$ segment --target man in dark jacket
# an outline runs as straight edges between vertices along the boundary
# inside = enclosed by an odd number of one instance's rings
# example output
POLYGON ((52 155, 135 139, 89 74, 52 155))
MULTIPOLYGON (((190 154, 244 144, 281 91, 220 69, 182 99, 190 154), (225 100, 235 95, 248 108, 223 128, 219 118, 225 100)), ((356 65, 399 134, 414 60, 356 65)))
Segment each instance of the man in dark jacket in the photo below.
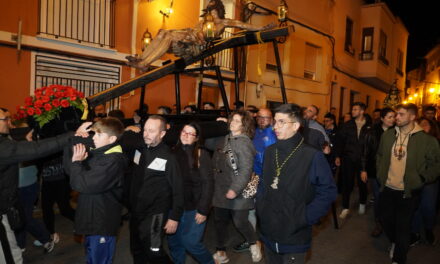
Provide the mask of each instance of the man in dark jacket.
POLYGON ((343 209, 340 215, 340 218, 345 219, 349 213, 351 193, 353 189, 355 179, 357 179, 359 190, 360 201, 359 210, 359 214, 364 214, 367 194, 366 178, 365 181, 360 179, 360 171, 365 169, 365 162, 362 162, 361 157, 363 143, 366 133, 371 128, 371 119, 368 115, 364 115, 366 107, 364 103, 359 102, 355 102, 352 107, 352 119, 343 124, 339 131, 337 133, 337 140, 335 148, 336 157, 335 162, 336 166, 341 166, 342 188, 342 205, 343 209))
POLYGON ((130 224, 131 250, 133 255, 134 263, 172 263, 162 248, 162 241, 164 234, 164 229, 167 234, 172 234, 176 232, 179 220, 183 212, 184 200, 182 181, 179 170, 177 160, 169 148, 162 140, 166 133, 166 121, 162 116, 152 115, 147 120, 144 127, 143 138, 144 144, 140 144, 136 149, 133 160, 133 172, 129 194, 129 207, 131 214, 130 224))
POLYGON ((77 144, 73 146, 72 162, 69 169, 70 178, 70 182, 73 189, 79 192, 78 204, 75 216, 75 232, 86 236, 85 243, 88 263, 111 263, 114 253, 116 245, 116 236, 120 225, 122 205, 122 188, 124 172, 126 165, 126 160, 120 145, 116 143, 117 139, 121 136, 124 131, 124 126, 117 118, 103 118, 93 125, 94 134, 93 139, 96 149, 93 149, 88 152, 83 144, 77 144))
POLYGON ((407 254, 410 244, 410 237, 412 217, 420 202, 420 192, 424 185, 434 182, 440 175, 440 148, 437 139, 425 133, 421 127, 416 123, 418 109, 416 105, 412 104, 396 106, 396 127, 383 133, 376 156, 377 178, 381 186, 381 190, 379 204, 380 215, 384 230, 392 244, 390 253, 393 263, 401 264, 405 264, 407 254))
MULTIPOLYGON (((0 109, 0 200, 0 214, 1 218, 0 231, 0 239, 1 243, 0 252, 0 263, 22 263, 22 253, 16 242, 15 236, 10 227, 9 221, 6 213, 14 207, 17 201, 18 179, 18 163, 43 157, 60 151, 68 141, 68 140, 74 133, 69 133, 52 138, 35 142, 25 142, 27 141, 15 142, 8 137, 10 125, 10 118, 5 109, 0 109)), ((77 131, 77 133, 84 133, 86 129, 92 123, 84 123, 77 131)))
POLYGON ((265 245, 266 263, 305 263, 305 254, 311 245, 312 233, 312 225, 316 223, 320 217, 326 214, 331 204, 336 198, 336 187, 327 161, 322 152, 306 144, 302 135, 298 133, 302 120, 301 110, 299 106, 292 104, 284 104, 276 109, 274 128, 278 141, 266 149, 263 166, 263 178, 264 190, 262 195, 257 198, 257 210, 258 222, 261 233, 261 239, 265 245))

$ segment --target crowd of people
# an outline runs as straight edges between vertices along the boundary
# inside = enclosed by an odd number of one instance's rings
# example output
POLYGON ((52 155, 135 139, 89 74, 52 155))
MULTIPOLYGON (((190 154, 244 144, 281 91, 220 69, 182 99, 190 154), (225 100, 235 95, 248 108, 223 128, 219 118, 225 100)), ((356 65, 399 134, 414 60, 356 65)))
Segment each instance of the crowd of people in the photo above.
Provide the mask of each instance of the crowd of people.
MULTIPOLYGON (((404 264, 409 247, 422 241, 433 245, 436 240, 433 231, 438 210, 440 165, 440 133, 435 107, 424 107, 420 119, 418 106, 404 103, 393 108, 375 109, 372 119, 367 113, 365 103, 355 102, 350 113, 337 122, 334 108, 324 115, 323 124, 318 121, 320 109, 314 105, 303 107, 293 104, 284 104, 272 110, 238 103, 227 119, 219 118, 217 122, 219 129, 224 128, 226 136, 208 138, 202 123, 190 121, 182 125, 172 145, 164 140, 174 124, 165 118, 176 110, 162 105, 150 116, 147 104, 136 110, 129 126, 124 120, 124 112, 117 110, 106 113, 105 106, 97 106, 92 121, 84 123, 76 131, 37 141, 25 123, 12 125, 10 112, 0 108, 0 210, 2 222, 0 226, 0 263, 23 263, 22 254, 26 247, 26 231, 35 238, 34 244, 42 246, 48 254, 60 240, 54 224, 54 203, 58 205, 61 214, 74 222, 74 233, 85 246, 87 263, 111 263, 115 252, 118 233, 123 219, 129 220, 130 248, 134 263, 185 263, 188 254, 199 263, 228 263, 228 226, 231 221, 243 238, 242 242, 232 247, 235 252, 249 252, 253 263, 260 262, 264 255, 266 263, 305 263, 307 251, 311 248, 312 226, 328 213, 339 192, 342 198, 339 219, 346 222, 354 209, 350 201, 355 185, 359 190, 358 214, 365 215, 368 199, 368 192, 372 192, 375 226, 370 235, 377 237, 384 233, 390 239, 390 262, 404 264), (214 219, 216 251, 211 253, 202 241, 209 215, 214 219), (44 224, 33 218, 33 209, 39 194, 41 177, 41 200, 44 224), (71 190, 77 194, 76 209, 70 206, 71 190), (167 239, 168 249, 164 249, 163 239, 167 239)), ((182 113, 193 114, 199 110, 191 104, 182 113)), ((214 103, 206 102, 203 110, 216 110, 214 103)))

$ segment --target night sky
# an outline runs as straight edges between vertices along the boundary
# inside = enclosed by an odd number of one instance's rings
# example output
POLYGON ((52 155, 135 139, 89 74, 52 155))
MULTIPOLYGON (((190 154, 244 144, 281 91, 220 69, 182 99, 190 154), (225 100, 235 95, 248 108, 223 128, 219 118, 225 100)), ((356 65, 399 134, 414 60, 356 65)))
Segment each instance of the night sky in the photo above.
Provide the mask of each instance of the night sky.
POLYGON ((435 6, 438 4, 438 0, 384 0, 383 2, 387 3, 393 13, 401 19, 409 32, 407 63, 407 71, 417 68, 423 61, 423 57, 438 43, 440 43, 440 10, 435 6))

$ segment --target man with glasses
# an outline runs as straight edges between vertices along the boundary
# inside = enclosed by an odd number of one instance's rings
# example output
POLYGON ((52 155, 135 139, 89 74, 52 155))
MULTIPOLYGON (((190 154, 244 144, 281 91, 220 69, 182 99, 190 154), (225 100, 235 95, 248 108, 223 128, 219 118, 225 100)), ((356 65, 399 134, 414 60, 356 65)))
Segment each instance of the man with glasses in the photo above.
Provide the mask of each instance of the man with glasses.
MULTIPOLYGON (((273 122, 272 112, 268 109, 262 107, 257 113, 256 119, 257 123, 257 127, 253 140, 253 144, 256 150, 256 154, 254 159, 253 170, 254 173, 259 176, 260 180, 258 181, 260 182, 257 188, 257 195, 261 195, 263 186, 262 179, 263 159, 266 148, 276 142, 276 136, 273 130, 272 124, 273 122)), ((238 245, 233 248, 235 252, 241 252, 249 250, 250 244, 246 241, 238 245)), ((255 210, 251 210, 249 214, 249 219, 255 230, 256 226, 256 221, 255 210)))
MULTIPOLYGON (((0 263, 21 263, 23 262, 21 249, 17 245, 15 235, 10 225, 16 223, 17 219, 10 221, 11 215, 9 212, 15 211, 18 200, 18 174, 19 170, 18 165, 20 162, 32 160, 46 156, 61 151, 68 142, 73 133, 67 133, 63 135, 35 142, 28 142, 26 141, 16 142, 11 139, 9 135, 11 124, 10 115, 7 109, 0 108, 0 216, 1 220, 0 229, 0 263)), ((88 134, 86 128, 92 123, 88 122, 80 126, 77 131, 78 135, 88 134)))
POLYGON ((258 215, 261 239, 265 245, 266 263, 293 263, 298 264, 305 263, 305 255, 311 245, 312 235, 312 225, 318 222, 319 218, 326 214, 331 204, 336 198, 336 189, 328 163, 322 152, 308 145, 299 131, 302 121, 301 107, 294 104, 285 104, 278 107, 275 112, 274 129, 278 141, 266 149, 263 164, 263 193, 257 197, 256 207, 258 215))

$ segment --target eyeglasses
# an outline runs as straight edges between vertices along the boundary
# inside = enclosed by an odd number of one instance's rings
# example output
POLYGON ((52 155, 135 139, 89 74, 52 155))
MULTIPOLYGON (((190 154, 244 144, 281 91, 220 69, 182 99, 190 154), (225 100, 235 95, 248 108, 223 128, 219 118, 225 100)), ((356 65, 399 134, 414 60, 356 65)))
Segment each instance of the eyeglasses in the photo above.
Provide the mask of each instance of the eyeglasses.
POLYGON ((293 121, 287 121, 280 119, 282 120, 274 120, 274 126, 283 127, 285 124, 290 123, 297 123, 293 121))
POLYGON ((184 131, 182 131, 181 134, 187 136, 191 136, 196 137, 197 135, 193 133, 184 131))

